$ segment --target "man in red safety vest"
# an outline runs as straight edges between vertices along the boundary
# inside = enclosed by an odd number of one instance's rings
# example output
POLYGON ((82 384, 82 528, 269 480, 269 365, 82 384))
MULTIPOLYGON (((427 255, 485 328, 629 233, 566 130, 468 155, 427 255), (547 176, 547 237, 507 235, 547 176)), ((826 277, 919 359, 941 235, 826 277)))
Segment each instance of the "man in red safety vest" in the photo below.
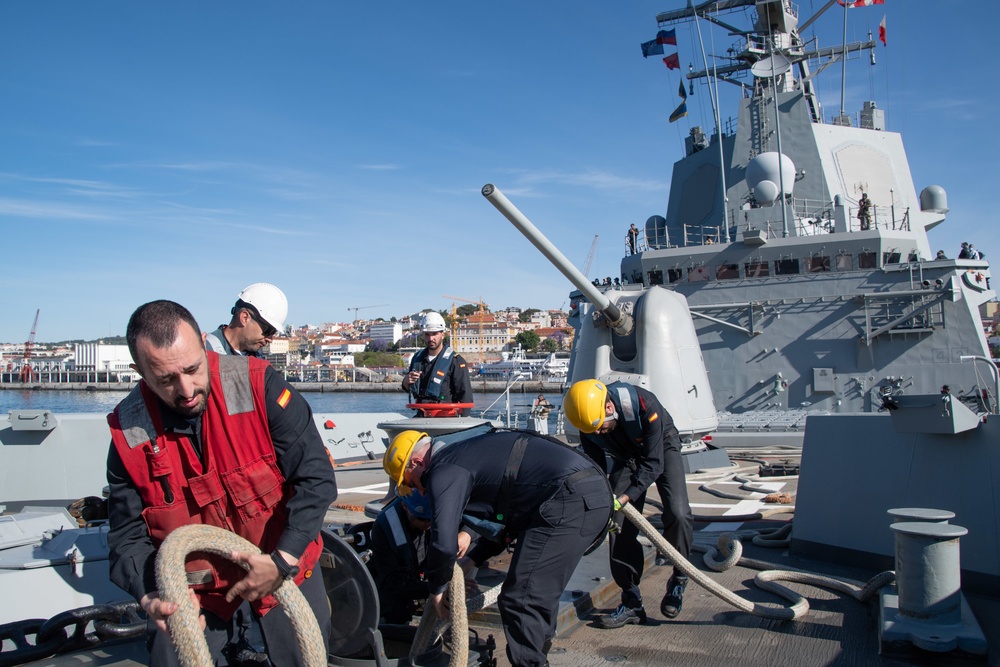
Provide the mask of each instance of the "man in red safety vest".
POLYGON ((197 552, 186 561, 187 578, 204 616, 209 647, 217 660, 234 633, 233 612, 247 599, 258 614, 272 665, 303 664, 290 621, 282 611, 269 613, 278 604, 273 594, 285 579, 293 579, 311 605, 325 637, 330 636, 329 606, 317 563, 322 547, 319 534, 326 512, 338 493, 333 471, 307 402, 264 361, 244 356, 224 356, 205 351, 204 337, 190 312, 172 301, 155 301, 139 307, 130 318, 126 334, 135 369, 143 378, 108 418, 113 440, 108 459, 111 580, 137 598, 149 618, 150 665, 178 665, 177 656, 166 633, 165 620, 178 606, 159 597, 153 572, 157 549, 173 529, 189 524, 208 524, 228 529, 260 547, 262 554, 232 553, 232 560, 197 552))

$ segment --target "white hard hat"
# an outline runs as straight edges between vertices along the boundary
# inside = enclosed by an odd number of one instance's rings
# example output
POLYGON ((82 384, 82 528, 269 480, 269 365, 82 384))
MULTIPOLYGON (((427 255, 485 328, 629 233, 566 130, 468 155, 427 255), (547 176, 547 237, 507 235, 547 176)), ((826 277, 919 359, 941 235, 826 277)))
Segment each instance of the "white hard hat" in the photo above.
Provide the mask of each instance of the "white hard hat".
POLYGON ((238 296, 239 300, 254 307, 262 319, 275 328, 280 331, 284 330, 288 309, 288 302, 282 291, 277 287, 268 283, 255 283, 245 288, 238 296))
POLYGON ((438 332, 446 330, 445 322, 442 316, 436 312, 429 312, 424 315, 421 328, 421 332, 438 332))

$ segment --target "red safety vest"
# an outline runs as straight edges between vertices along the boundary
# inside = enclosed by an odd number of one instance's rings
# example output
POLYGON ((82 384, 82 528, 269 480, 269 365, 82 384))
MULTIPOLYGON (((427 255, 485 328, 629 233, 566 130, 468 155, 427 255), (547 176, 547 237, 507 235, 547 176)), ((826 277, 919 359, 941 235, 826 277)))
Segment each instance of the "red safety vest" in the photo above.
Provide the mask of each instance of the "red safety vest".
MULTIPOLYGON (((190 524, 204 524, 222 527, 243 537, 268 554, 275 549, 285 526, 286 487, 284 478, 276 464, 276 453, 270 437, 266 411, 264 381, 267 362, 243 356, 221 356, 209 350, 210 391, 202 418, 201 446, 204 452, 204 466, 187 436, 164 432, 156 398, 144 380, 108 416, 113 443, 145 505, 142 515, 154 544, 157 548, 174 528, 190 524)), ((246 574, 244 569, 225 558, 196 551, 186 558, 187 579, 198 595, 202 607, 227 620, 243 600, 225 601, 225 592, 246 574)), ((298 584, 312 575, 323 545, 318 534, 299 559, 300 574, 294 580, 298 584)), ((262 615, 278 604, 273 595, 251 603, 262 615)))

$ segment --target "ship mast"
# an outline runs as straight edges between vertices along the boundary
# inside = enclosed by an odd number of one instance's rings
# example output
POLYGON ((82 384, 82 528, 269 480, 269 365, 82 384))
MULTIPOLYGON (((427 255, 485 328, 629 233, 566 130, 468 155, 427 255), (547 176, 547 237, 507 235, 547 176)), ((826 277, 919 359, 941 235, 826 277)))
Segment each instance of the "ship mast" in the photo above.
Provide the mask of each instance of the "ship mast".
MULTIPOLYGON (((838 2, 828 0, 807 20, 800 22, 796 8, 787 0, 707 0, 696 4, 689 0, 686 7, 657 14, 656 19, 660 28, 690 20, 696 24, 704 69, 690 72, 685 76, 691 83, 695 79, 712 77, 717 87, 709 86, 710 100, 716 125, 723 196, 723 223, 725 231, 729 231, 728 220, 731 213, 726 181, 732 179, 733 173, 727 174, 725 155, 721 129, 721 112, 717 84, 719 80, 733 84, 747 91, 751 87, 738 79, 748 71, 759 80, 752 96, 761 102, 773 100, 776 144, 779 165, 775 186, 780 189, 783 238, 795 232, 790 225, 785 185, 788 180, 780 166, 789 159, 782 154, 781 113, 778 107, 778 93, 799 89, 808 101, 813 123, 824 123, 812 85, 813 78, 838 60, 846 61, 848 54, 875 47, 875 41, 845 43, 830 47, 808 49, 798 35, 838 2), (740 38, 745 43, 731 51, 730 64, 708 66, 700 20, 707 21, 740 38), (755 9, 755 25, 744 30, 720 18, 723 14, 743 11, 748 8, 755 9), (826 60, 815 71, 809 72, 808 62, 814 60, 826 60), (801 71, 801 79, 796 79, 789 71, 795 66, 801 71), (768 85, 771 89, 771 96, 766 95, 768 85)), ((753 126, 756 143, 750 157, 766 149, 769 132, 753 126)), ((685 241, 687 246, 687 225, 682 225, 685 241)), ((844 111, 834 123, 841 124, 845 115, 844 111)), ((706 217, 702 230, 711 224, 706 217)), ((765 112, 760 118, 772 117, 765 112)))
MULTIPOLYGON (((726 182, 726 171, 719 105, 717 97, 717 88, 713 88, 713 84, 708 84, 710 99, 716 124, 717 138, 717 143, 719 151, 719 164, 721 179, 722 205, 722 224, 720 228, 720 242, 729 243, 728 226, 728 194, 726 182)), ((707 72, 708 64, 698 14, 695 12, 695 21, 704 65, 707 72)), ((713 73, 713 81, 717 82, 717 77, 713 73)), ((704 233, 702 233, 702 242, 704 243, 704 233)), ((713 61, 713 72, 715 72, 715 65, 713 61)))
POLYGON ((780 116, 778 105, 777 90, 775 68, 775 46, 773 36, 769 40, 771 80, 771 88, 775 111, 776 135, 778 162, 779 187, 781 204, 782 224, 782 230, 783 238, 787 238, 789 234, 784 177, 784 170, 782 167, 783 154, 781 144, 781 139, 780 116))

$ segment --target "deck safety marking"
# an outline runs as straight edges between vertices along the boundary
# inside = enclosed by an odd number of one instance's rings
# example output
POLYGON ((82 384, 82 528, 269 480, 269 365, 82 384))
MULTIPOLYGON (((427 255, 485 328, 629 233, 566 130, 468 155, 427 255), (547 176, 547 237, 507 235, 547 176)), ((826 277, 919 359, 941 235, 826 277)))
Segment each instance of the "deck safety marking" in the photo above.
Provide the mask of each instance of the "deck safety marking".
MULTIPOLYGON (((762 502, 764 495, 757 499, 740 500, 721 516, 747 514, 751 514, 761 510, 766 506, 771 507, 781 507, 777 505, 766 504, 762 502)), ((705 526, 701 532, 724 532, 738 529, 744 524, 729 522, 712 522, 705 526)), ((764 489, 769 493, 774 493, 779 491, 787 483, 783 482, 755 482, 756 485, 764 489)))
POLYGON ((384 482, 375 484, 358 487, 346 488, 338 489, 338 495, 346 493, 363 493, 375 491, 387 490, 389 486, 389 482, 384 482))

